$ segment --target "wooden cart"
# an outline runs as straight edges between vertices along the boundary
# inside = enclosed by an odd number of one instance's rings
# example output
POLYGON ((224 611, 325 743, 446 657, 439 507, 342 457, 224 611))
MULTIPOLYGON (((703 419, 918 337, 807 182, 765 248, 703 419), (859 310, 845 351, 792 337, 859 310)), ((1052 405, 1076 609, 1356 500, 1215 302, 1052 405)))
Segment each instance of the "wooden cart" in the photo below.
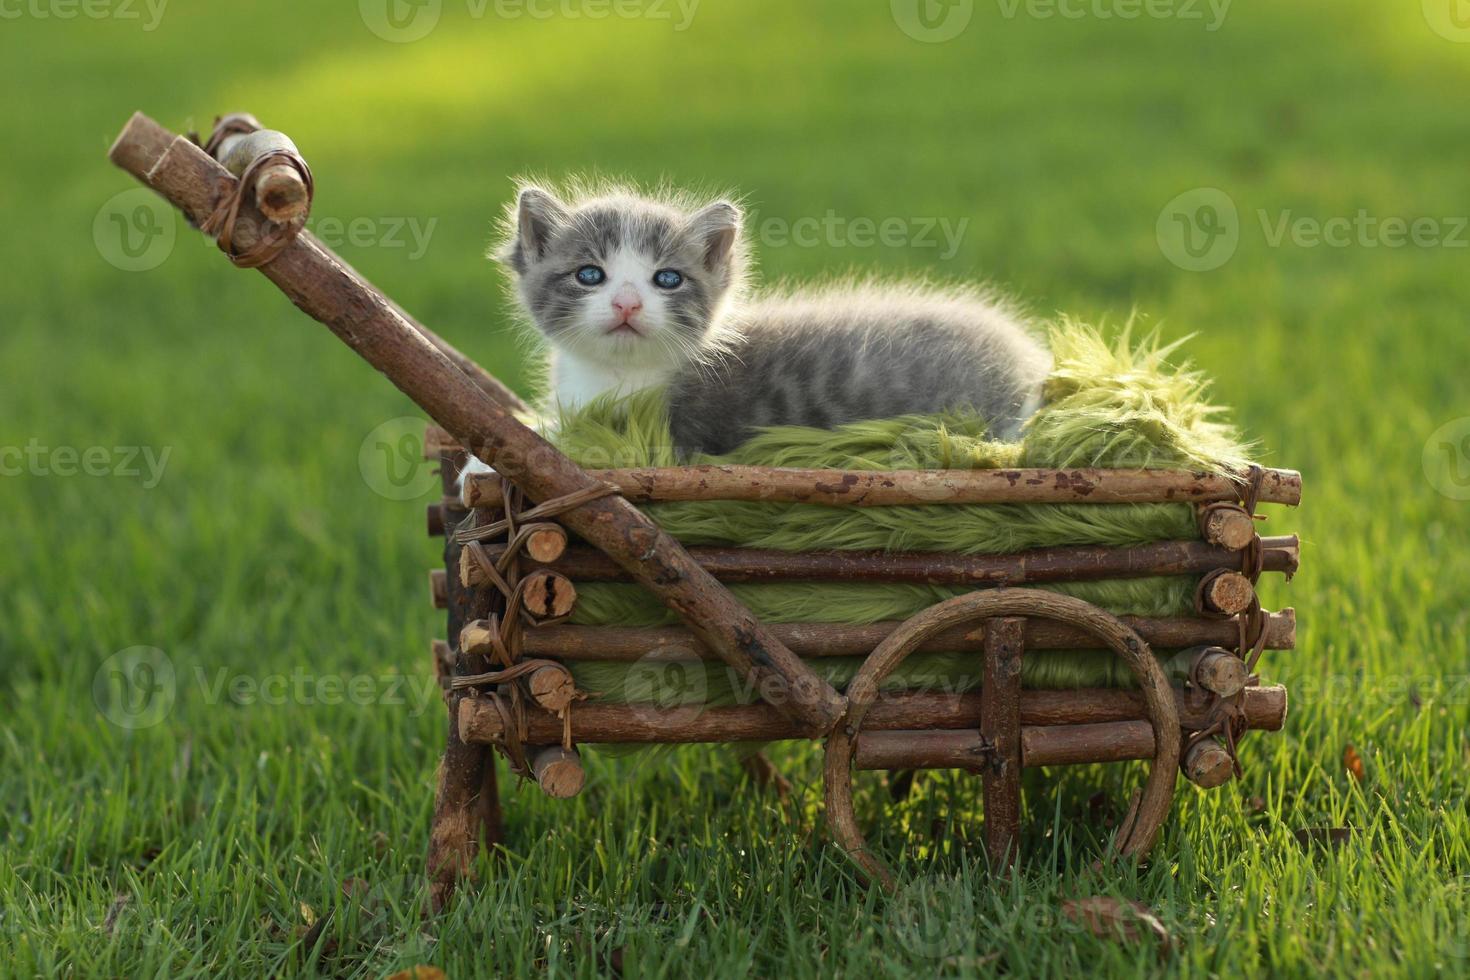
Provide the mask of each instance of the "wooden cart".
POLYGON ((1260 686, 1253 670, 1262 651, 1295 645, 1294 613, 1262 611, 1253 585, 1264 572, 1294 573, 1299 555, 1295 537, 1262 538, 1255 528, 1258 503, 1298 504, 1300 475, 1255 467, 1238 474, 1118 470, 1024 470, 851 472, 732 467, 586 471, 514 417, 524 407, 511 391, 383 296, 303 228, 312 179, 292 144, 244 116, 226 117, 203 148, 138 114, 129 121, 109 157, 217 238, 238 265, 255 267, 420 405, 437 422, 425 444, 441 464, 446 498, 429 508, 429 532, 445 536, 445 568, 431 573, 433 601, 448 613, 448 635, 433 648, 450 716, 427 861, 437 904, 472 870, 479 846, 502 840, 495 754, 554 796, 573 796, 583 785, 577 745, 603 743, 706 743, 823 739, 826 817, 834 838, 873 880, 892 884, 891 870, 865 844, 851 805, 851 771, 965 768, 982 776, 988 858, 999 869, 1017 858, 1022 767, 1150 759, 1149 775, 1114 839, 1120 855, 1147 854, 1168 814, 1179 769, 1200 787, 1219 786, 1237 772, 1236 742, 1247 729, 1280 730, 1287 710, 1284 688, 1260 686), (1124 548, 1068 547, 997 556, 831 552, 799 553, 681 546, 639 510, 637 504, 695 500, 753 500, 847 507, 1024 503, 1186 503, 1197 507, 1200 538, 1124 548), (905 621, 861 626, 760 623, 724 586, 749 581, 917 582, 975 587, 905 621), (580 700, 567 664, 593 660, 634 662, 664 657, 720 660, 762 696, 757 704, 696 709, 580 700), (1082 600, 1025 586, 1150 575, 1197 575, 1196 617, 1178 619, 1120 618, 1082 600), (637 581, 680 616, 682 628, 567 626, 579 581, 637 581), (1137 689, 1027 690, 1019 679, 1026 650, 1109 649, 1129 667, 1137 689), (973 651, 983 680, 977 693, 883 692, 883 681, 915 651, 973 651), (810 658, 865 656, 856 678, 840 693, 811 669, 810 658), (496 468, 453 493, 457 473, 470 453, 496 468), (1152 649, 1179 652, 1162 663, 1152 649))

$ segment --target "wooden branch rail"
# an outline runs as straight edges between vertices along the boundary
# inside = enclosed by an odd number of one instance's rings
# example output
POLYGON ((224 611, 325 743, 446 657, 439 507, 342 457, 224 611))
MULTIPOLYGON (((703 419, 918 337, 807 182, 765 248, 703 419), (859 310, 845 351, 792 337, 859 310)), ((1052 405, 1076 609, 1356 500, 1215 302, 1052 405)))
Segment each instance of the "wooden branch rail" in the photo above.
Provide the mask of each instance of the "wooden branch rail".
MULTIPOLYGON (((830 551, 796 552, 756 549, 693 546, 687 549, 691 557, 718 580, 727 583, 814 581, 917 583, 937 585, 1002 586, 1151 576, 1190 575, 1241 567, 1240 552, 1197 541, 1168 541, 1129 547, 1055 547, 999 556, 865 551, 830 551)), ((632 578, 602 553, 588 547, 569 547, 560 558, 541 564, 575 582, 624 582, 632 578)), ((1299 564, 1299 544, 1295 535, 1262 539, 1265 571, 1295 574, 1299 564)), ((504 554, 505 545, 491 545, 485 548, 494 561, 504 554)), ((465 585, 484 584, 477 565, 465 585)))
MULTIPOLYGON (((718 659, 704 648, 692 632, 678 627, 625 627, 554 625, 526 631, 522 648, 525 657, 548 658, 569 662, 586 661, 635 662, 646 658, 675 660, 718 659)), ((830 624, 774 624, 769 628, 788 647, 803 658, 867 655, 900 626, 899 622, 884 622, 865 626, 830 624)), ((1238 641, 1238 627, 1234 620, 1121 618, 1155 650, 1182 649, 1199 646, 1233 647, 1238 641)), ((1084 630, 1034 619, 1026 624, 1026 650, 1097 648, 1097 640, 1084 630)), ((1296 621, 1293 609, 1268 614, 1266 650, 1287 650, 1295 648, 1296 621)), ((977 630, 962 628, 944 633, 922 645, 920 652, 960 652, 978 649, 981 640, 977 630)))
MULTIPOLYGON (((460 442, 539 502, 599 490, 601 484, 514 417, 505 400, 490 395, 394 306, 312 236, 302 234, 259 269, 301 309, 330 328, 345 343, 384 374, 460 442)), ((681 546, 625 499, 615 496, 592 499, 562 516, 562 523, 615 559, 689 624, 715 652, 752 682, 781 690, 781 706, 811 734, 828 732, 845 711, 846 702, 682 550, 681 546)), ((110 151, 110 159, 182 210, 196 224, 206 220, 235 184, 225 169, 194 145, 139 113, 130 120, 110 151)), ((249 204, 247 217, 265 227, 265 219, 249 204)), ((241 249, 250 247, 241 231, 235 242, 241 249)))
MULTIPOLYGON (((665 708, 646 703, 616 704, 589 702, 576 705, 571 712, 572 738, 577 743, 683 744, 789 740, 804 737, 804 732, 767 704, 704 708, 695 715, 688 706, 665 708)), ((1143 696, 1138 691, 1118 689, 1084 689, 1056 691, 1024 690, 1020 696, 1019 723, 1025 727, 1083 727, 1138 721, 1147 726, 1143 696)), ((980 729, 983 694, 905 693, 883 695, 866 714, 863 732, 980 729)), ((471 697, 460 700, 458 711, 459 736, 467 743, 494 744, 505 736, 503 717, 486 699, 471 697)), ((1287 713, 1287 692, 1283 686, 1247 688, 1241 701, 1251 729, 1279 731, 1287 713)), ((1174 689, 1182 730, 1192 731, 1206 728, 1211 703, 1199 693, 1174 689)), ((528 709, 526 739, 530 743, 556 744, 562 738, 563 722, 556 714, 540 709, 528 709)))
MULTIPOLYGON (((591 478, 615 486, 625 499, 637 503, 721 500, 851 506, 1078 503, 1113 504, 1159 502, 1200 503, 1239 501, 1244 484, 1235 478, 1199 472, 1164 470, 1044 469, 895 471, 887 472, 706 465, 663 469, 651 468, 587 471, 591 478)), ((1287 470, 1266 470, 1258 500, 1263 503, 1299 504, 1301 494, 1301 474, 1287 470)), ((463 500, 470 507, 499 506, 501 491, 497 474, 476 474, 466 479, 463 500)))

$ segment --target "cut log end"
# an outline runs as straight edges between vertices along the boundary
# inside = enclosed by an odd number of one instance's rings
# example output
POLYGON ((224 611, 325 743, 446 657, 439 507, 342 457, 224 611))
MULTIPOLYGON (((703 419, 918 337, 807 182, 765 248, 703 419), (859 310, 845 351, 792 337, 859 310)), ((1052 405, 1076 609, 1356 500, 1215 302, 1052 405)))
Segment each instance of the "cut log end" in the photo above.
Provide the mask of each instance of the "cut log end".
POLYGON ((475 588, 487 582, 484 571, 475 557, 470 548, 466 547, 460 552, 458 574, 461 585, 466 588, 475 588))
POLYGON ((545 569, 531 573, 523 580, 522 603, 527 612, 538 619, 558 619, 571 614, 576 602, 576 591, 571 581, 560 574, 545 569))
POLYGON ((291 224, 305 219, 310 209, 310 195, 297 169, 287 164, 263 168, 255 182, 257 206, 266 217, 280 224, 291 224))
POLYGON ((548 524, 535 530, 528 535, 525 544, 525 553, 534 561, 544 564, 555 562, 565 554, 568 544, 566 532, 557 526, 548 524))
POLYGON ((1255 598, 1255 591, 1250 579, 1238 572, 1224 572, 1209 576, 1203 581, 1200 595, 1202 611, 1227 616, 1237 615, 1249 609, 1255 598))
POLYGON ((1187 779, 1203 789, 1215 788, 1230 781, 1234 774, 1234 765, 1226 749, 1213 738, 1205 738, 1191 746, 1186 752, 1181 762, 1181 767, 1187 779))
POLYGON ((473 656, 488 656, 494 653, 495 649, 496 634, 490 622, 486 620, 475 620, 465 625, 461 630, 459 638, 461 650, 473 656))
POLYGON ((1245 663, 1238 655, 1218 647, 1210 647, 1194 652, 1189 667, 1189 679, 1199 687, 1224 697, 1233 697, 1246 687, 1249 673, 1245 663))
POLYGON ((1235 507, 1214 506, 1205 509, 1202 524, 1202 529, 1205 540, 1210 543, 1237 552, 1247 547, 1256 536, 1255 521, 1243 508, 1235 507))
POLYGON ((548 796, 558 799, 569 799, 580 793, 585 783, 585 772, 577 750, 554 746, 537 750, 531 761, 532 772, 539 786, 548 796))
POLYGON ((576 691, 575 684, 570 674, 563 668, 548 666, 532 672, 526 680, 528 689, 532 697, 542 708, 555 713, 563 711, 571 705, 575 697, 576 691))

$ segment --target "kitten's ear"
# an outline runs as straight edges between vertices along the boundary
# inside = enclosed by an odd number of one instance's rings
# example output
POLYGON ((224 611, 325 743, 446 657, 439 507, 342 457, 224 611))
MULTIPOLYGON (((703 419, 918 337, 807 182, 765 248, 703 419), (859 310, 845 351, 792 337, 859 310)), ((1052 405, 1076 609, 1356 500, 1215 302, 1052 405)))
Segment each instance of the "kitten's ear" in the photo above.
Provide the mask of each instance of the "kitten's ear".
POLYGON ((692 216, 689 225, 690 231, 704 246, 704 260, 707 268, 712 269, 727 263, 739 235, 742 216, 740 209, 733 203, 721 200, 709 205, 692 216))
POLYGON ((542 257, 551 238, 568 219, 567 209, 553 194, 537 186, 526 186, 519 191, 516 208, 516 238, 508 250, 510 262, 517 271, 524 271, 529 262, 542 257))

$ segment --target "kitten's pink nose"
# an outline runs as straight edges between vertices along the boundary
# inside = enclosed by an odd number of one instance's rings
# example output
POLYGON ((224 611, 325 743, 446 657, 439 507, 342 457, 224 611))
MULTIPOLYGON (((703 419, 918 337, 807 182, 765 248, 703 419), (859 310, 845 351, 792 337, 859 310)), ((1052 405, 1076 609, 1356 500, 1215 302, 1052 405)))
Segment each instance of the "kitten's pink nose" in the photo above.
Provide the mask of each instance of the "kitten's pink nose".
POLYGON ((641 296, 632 287, 625 287, 613 297, 611 302, 616 312, 625 320, 640 312, 643 307, 641 296))

